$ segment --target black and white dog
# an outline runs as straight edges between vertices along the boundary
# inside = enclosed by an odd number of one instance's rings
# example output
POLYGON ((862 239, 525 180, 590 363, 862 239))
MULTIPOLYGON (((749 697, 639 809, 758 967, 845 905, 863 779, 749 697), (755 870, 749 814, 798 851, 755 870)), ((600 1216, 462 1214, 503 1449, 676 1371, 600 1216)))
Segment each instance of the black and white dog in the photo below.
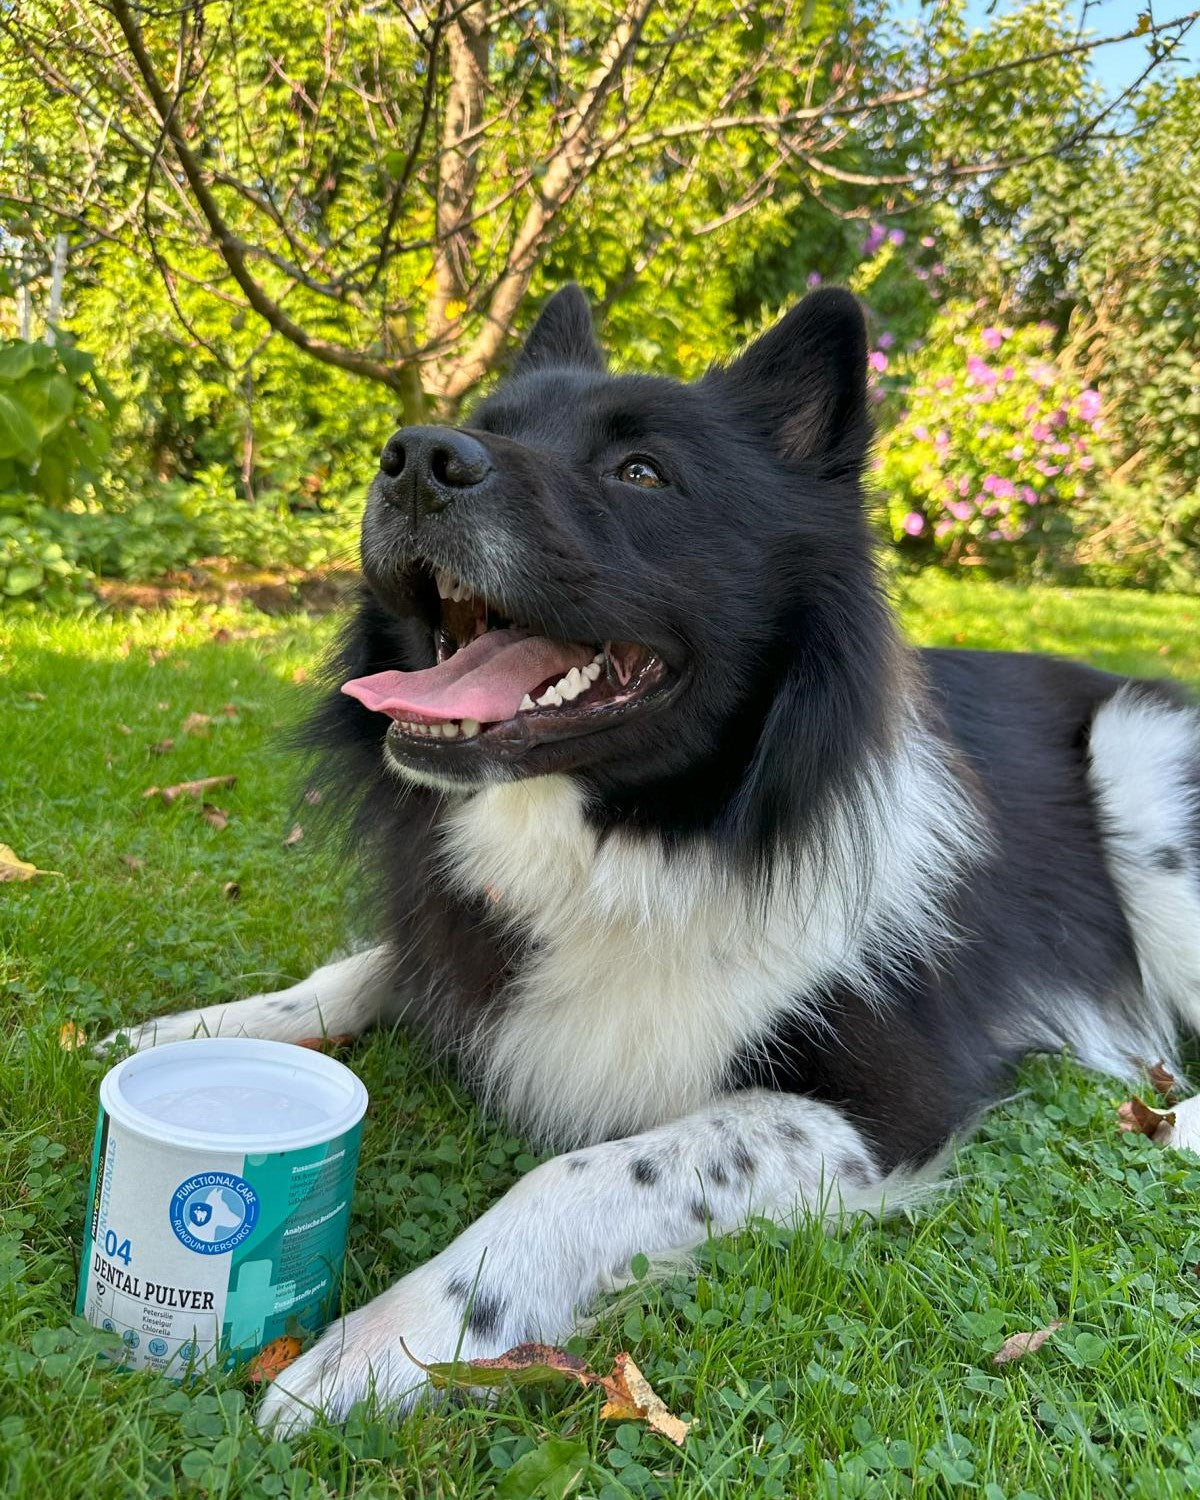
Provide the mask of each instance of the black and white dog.
POLYGON ((453 1052, 484 1103, 558 1150, 435 1258, 335 1326, 268 1390, 262 1418, 289 1430, 368 1395, 400 1411, 425 1388, 399 1339, 425 1361, 492 1355, 527 1339, 559 1341, 598 1292, 623 1277, 633 1255, 685 1250, 748 1219, 877 1206, 1004 1090, 1012 1063, 1033 1050, 1067 1048, 1085 1064, 1121 1075, 1175 1052, 1175 1032, 1200 1022, 1200 717, 1178 690, 1040 657, 906 648, 881 592, 864 515, 862 477, 869 441, 864 320, 848 293, 815 292, 735 360, 693 383, 606 372, 582 293, 569 286, 547 303, 512 373, 460 429, 406 428, 389 441, 367 505, 361 545, 366 586, 315 731, 358 809, 361 850, 387 892, 380 946, 320 969, 290 990, 156 1020, 133 1037, 138 1046, 209 1032, 289 1039, 407 1021, 453 1052))

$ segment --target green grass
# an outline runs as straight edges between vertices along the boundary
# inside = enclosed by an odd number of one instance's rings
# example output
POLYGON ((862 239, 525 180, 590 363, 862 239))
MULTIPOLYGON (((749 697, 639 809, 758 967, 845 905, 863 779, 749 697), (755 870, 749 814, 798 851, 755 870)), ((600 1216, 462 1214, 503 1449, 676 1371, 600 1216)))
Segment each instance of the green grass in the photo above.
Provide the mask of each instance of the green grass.
MULTIPOLYGON (((587 1496, 1042 1496, 1185 1496, 1200 1488, 1199 1161, 1115 1131, 1118 1088, 1054 1058, 1029 1065, 1022 1097, 995 1112, 957 1160, 958 1189, 916 1217, 835 1233, 766 1229, 705 1248, 697 1275, 638 1289, 602 1317, 578 1346, 599 1364, 627 1347, 674 1409, 696 1419, 682 1453, 632 1424, 600 1423, 596 1395, 560 1390, 502 1394, 496 1409, 463 1408, 422 1415, 396 1428, 363 1415, 289 1445, 261 1441, 236 1381, 208 1378, 185 1390, 98 1364, 99 1339, 71 1319, 99 1062, 58 1045, 67 1020, 94 1035, 112 1023, 295 980, 343 941, 354 892, 314 837, 283 845, 296 820, 294 768, 277 744, 306 692, 291 681, 329 639, 330 622, 274 622, 254 614, 175 613, 134 620, 0 620, 0 841, 63 877, 0 887, 0 971, 7 997, 0 1092, 0 1483, 7 1495, 42 1497, 532 1495, 528 1450, 563 1441, 587 1496), (143 800, 146 786, 233 772, 238 785, 212 799, 232 815, 221 832, 192 805, 143 800), (991 1361, 1004 1336, 1057 1319, 1065 1325, 1039 1352, 1001 1369, 991 1361), (215 716, 206 738, 179 732, 190 712, 215 716)), ((523 1143, 479 1116, 455 1085, 398 1037, 375 1036, 349 1055, 373 1094, 351 1239, 347 1299, 358 1303, 440 1246, 529 1164, 523 1143)), ((1200 678, 1199 603, 1130 594, 1011 590, 932 578, 902 586, 905 617, 921 641, 1067 651, 1122 670, 1200 678)))

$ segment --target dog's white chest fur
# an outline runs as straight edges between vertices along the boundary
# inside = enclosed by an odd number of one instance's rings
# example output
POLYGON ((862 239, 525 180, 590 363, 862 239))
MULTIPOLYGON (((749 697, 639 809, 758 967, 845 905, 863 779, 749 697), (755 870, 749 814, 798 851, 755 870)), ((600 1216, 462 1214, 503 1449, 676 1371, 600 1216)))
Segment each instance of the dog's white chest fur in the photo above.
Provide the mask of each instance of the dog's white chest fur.
POLYGON ((619 834, 600 841, 582 816, 579 791, 567 777, 546 777, 483 790, 452 811, 443 830, 453 878, 476 893, 486 885, 499 895, 499 909, 530 930, 535 947, 497 1017, 476 1037, 476 1058, 487 1094, 528 1129, 560 1143, 602 1138, 666 1121, 700 1105, 716 1092, 733 1055, 811 984, 812 972, 766 910, 750 914, 742 893, 700 853, 667 858, 657 842, 619 834))
MULTIPOLYGON (((488 886, 499 898, 499 908, 532 933, 534 949, 499 1010, 474 1037, 472 1059, 487 1096, 528 1130, 562 1145, 642 1129, 695 1109, 721 1090, 730 1062, 760 1041, 783 1016, 820 1023, 817 997, 823 981, 855 972, 884 911, 863 879, 806 878, 802 861, 766 895, 753 890, 702 844, 670 855, 657 840, 620 831, 600 840, 582 815, 581 793, 571 780, 557 775, 484 789, 450 809, 441 830, 448 876, 473 894, 488 886)), ((908 883, 907 925, 917 922, 929 879, 908 883)), ((876 862, 860 844, 847 858, 864 857, 868 872, 876 862)), ((893 836, 891 868, 883 873, 898 877, 893 836)))

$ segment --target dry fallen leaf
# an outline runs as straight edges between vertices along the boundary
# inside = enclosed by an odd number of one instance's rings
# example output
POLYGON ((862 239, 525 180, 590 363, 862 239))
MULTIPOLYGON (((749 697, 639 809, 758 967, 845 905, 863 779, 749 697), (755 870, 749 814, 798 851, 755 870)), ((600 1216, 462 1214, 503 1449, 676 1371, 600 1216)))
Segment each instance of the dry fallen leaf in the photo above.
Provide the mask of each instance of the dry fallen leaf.
POLYGON ((240 898, 241 892, 239 883, 234 881, 229 881, 224 884, 222 888, 223 895, 230 900, 236 900, 240 898))
POLYGON ((254 1382, 267 1382, 273 1380, 297 1359, 302 1349, 301 1339, 290 1335, 282 1335, 264 1346, 249 1363, 248 1378, 254 1382))
POLYGON ((311 788, 304 793, 304 801, 309 805, 318 805, 322 800, 322 794, 317 788, 311 788))
POLYGON ((37 877, 51 875, 61 877, 61 872, 39 869, 33 864, 19 858, 8 845, 0 843, 0 883, 32 880, 37 877))
POLYGON ((225 810, 213 804, 206 802, 202 804, 202 815, 207 823, 219 831, 223 831, 228 825, 230 814, 225 810))
POLYGON ((169 805, 184 796, 199 798, 207 791, 235 786, 237 779, 235 775, 225 775, 204 778, 160 788, 155 786, 146 789, 142 794, 145 799, 156 796, 169 805))
POLYGON ((237 706, 232 703, 226 703, 222 708, 221 712, 224 716, 232 718, 237 717, 239 713, 237 706))
POLYGON ((119 722, 115 725, 118 732, 126 736, 132 735, 133 732, 131 727, 122 722, 119 722))
POLYGON ((1117 1110, 1118 1126, 1121 1131, 1140 1133, 1152 1139, 1160 1138, 1159 1132, 1165 1127, 1173 1127, 1176 1120, 1175 1111, 1159 1111, 1147 1105, 1138 1096, 1133 1096, 1130 1100, 1120 1105, 1117 1110))
POLYGON ((616 1356, 612 1375, 600 1380, 608 1398, 601 1410, 601 1417, 622 1420, 633 1418, 644 1420, 649 1427, 678 1446, 682 1446, 688 1431, 689 1423, 671 1413, 641 1372, 628 1353, 622 1352, 616 1356))
POLYGON ((573 1380, 586 1387, 599 1379, 583 1360, 558 1347, 534 1343, 519 1345, 494 1358, 426 1365, 415 1356, 401 1338, 402 1349, 411 1361, 426 1372, 435 1386, 471 1388, 511 1384, 522 1385, 548 1382, 560 1378, 573 1380))
POLYGON ((166 737, 155 743, 151 748, 151 753, 161 755, 171 752, 175 746, 174 738, 166 737))
POLYGON ((337 1033, 326 1036, 316 1036, 297 1039, 293 1044, 312 1050, 328 1052, 348 1046, 356 1040, 355 1033, 337 1033))
POLYGON ((304 835, 304 831, 301 825, 295 824, 283 841, 284 847, 294 845, 301 841, 304 835))
POLYGON ((476 1388, 510 1384, 526 1385, 564 1379, 586 1387, 599 1384, 607 1397, 600 1416, 622 1420, 639 1420, 677 1445, 682 1445, 690 1424, 672 1414, 650 1385, 627 1352, 617 1354, 611 1375, 599 1376, 582 1359, 560 1348, 539 1344, 520 1345, 495 1358, 426 1365, 413 1354, 401 1338, 401 1346, 410 1360, 427 1373, 437 1387, 476 1388))
POLYGON ((1149 1069, 1148 1074, 1150 1083, 1157 1093, 1169 1103, 1174 1102, 1178 1085, 1175 1076, 1166 1068, 1165 1061, 1161 1059, 1149 1069))
POLYGON ((46 701, 46 694, 39 691, 29 691, 24 694, 25 700, 37 702, 46 701))
POLYGON ((305 667, 299 666, 292 671, 291 679, 294 684, 302 684, 307 682, 309 678, 309 672, 305 667))
POLYGON ((145 857, 135 855, 125 854, 120 856, 123 863, 125 863, 130 870, 136 872, 141 870, 146 866, 146 861, 145 857))
POLYGON ((60 1028, 59 1043, 61 1048, 70 1051, 79 1050, 86 1045, 87 1039, 84 1030, 72 1021, 68 1021, 60 1028))
POLYGON ((184 720, 181 726, 181 732, 190 735, 207 736, 208 728, 212 721, 211 716, 200 712, 191 712, 184 720))
POLYGON ((1062 1320, 1056 1320, 1044 1328, 1030 1332, 1023 1332, 1012 1335, 1007 1338, 993 1357, 993 1364, 999 1365, 1017 1360, 1037 1350, 1062 1324, 1062 1320))

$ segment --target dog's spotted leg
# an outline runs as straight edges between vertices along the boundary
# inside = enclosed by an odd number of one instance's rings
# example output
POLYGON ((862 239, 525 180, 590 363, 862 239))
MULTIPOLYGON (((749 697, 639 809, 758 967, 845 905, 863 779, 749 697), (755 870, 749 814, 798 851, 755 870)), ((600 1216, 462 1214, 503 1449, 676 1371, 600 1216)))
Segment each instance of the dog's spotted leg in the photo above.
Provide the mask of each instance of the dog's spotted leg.
POLYGON ((280 991, 163 1016, 113 1032, 97 1045, 102 1052, 124 1038, 136 1050, 199 1036, 241 1036, 293 1042, 320 1035, 358 1034, 382 1018, 394 993, 390 980, 389 949, 384 945, 323 965, 297 984, 280 991))
POLYGON ((709 1235, 733 1231, 754 1214, 785 1222, 801 1211, 836 1212, 840 1201, 852 1207, 878 1201, 880 1173, 859 1131, 835 1108, 804 1098, 761 1090, 720 1097, 702 1111, 641 1134, 562 1155, 534 1169, 442 1253, 336 1324, 269 1388, 259 1412, 261 1425, 290 1433, 323 1416, 340 1421, 364 1397, 393 1413, 404 1412, 428 1391, 426 1377, 405 1355, 403 1344, 425 1364, 495 1355, 523 1341, 561 1342, 598 1293, 628 1278, 631 1259, 640 1252, 652 1257, 692 1248, 709 1235))

